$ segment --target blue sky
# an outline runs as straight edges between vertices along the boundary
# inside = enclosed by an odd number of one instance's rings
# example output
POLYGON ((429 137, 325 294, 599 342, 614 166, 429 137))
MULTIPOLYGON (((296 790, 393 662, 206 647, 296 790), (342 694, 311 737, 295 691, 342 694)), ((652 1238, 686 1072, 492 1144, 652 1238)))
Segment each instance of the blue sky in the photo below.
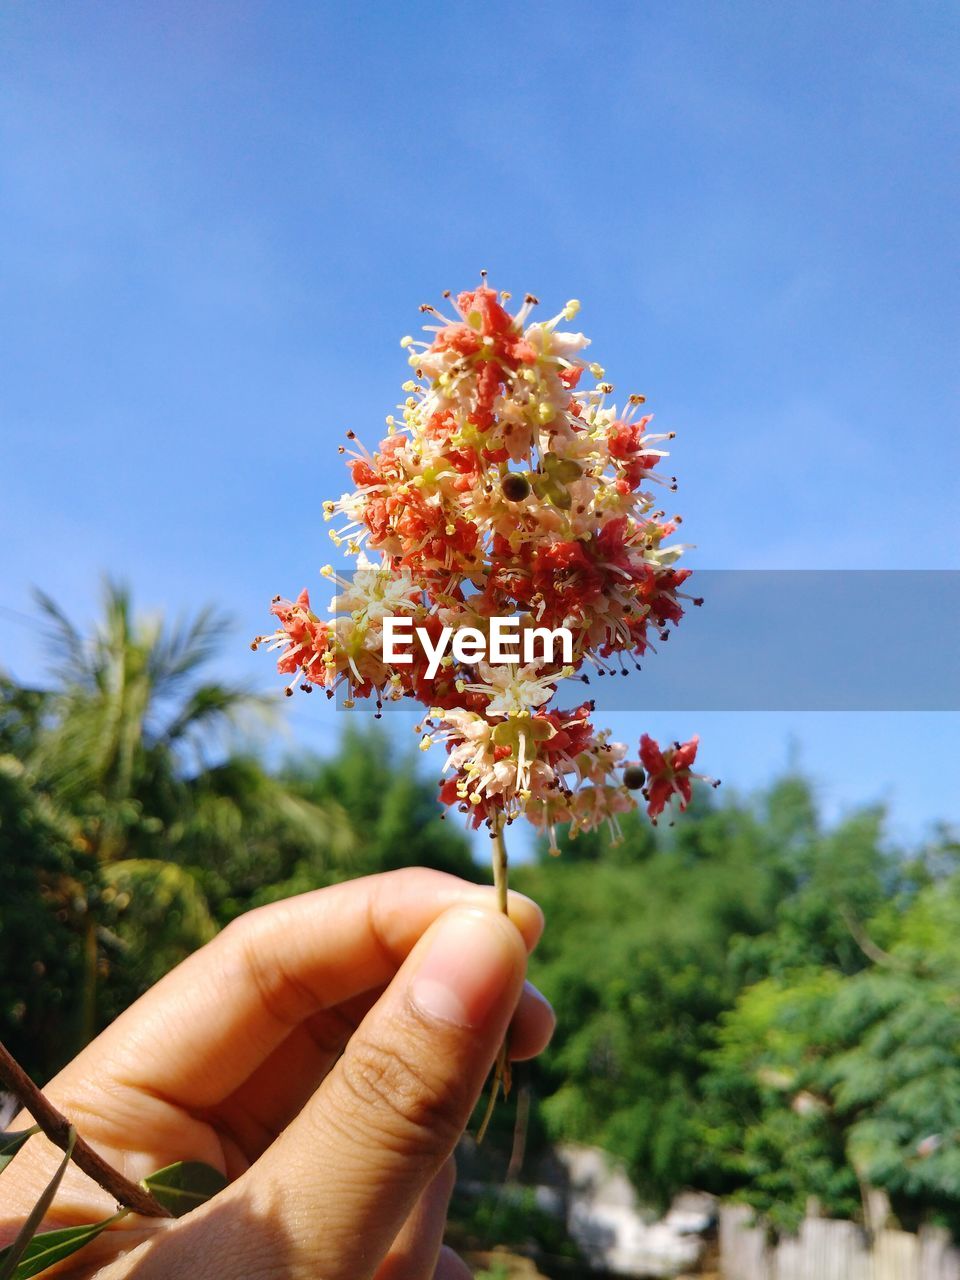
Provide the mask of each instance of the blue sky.
MULTIPOLYGON (((6 4, 0 12, 0 200, 3 306, 0 310, 0 662, 27 680, 42 670, 34 634, 23 622, 35 582, 80 618, 91 616, 101 570, 128 577, 144 607, 189 610, 212 598, 237 618, 223 661, 230 673, 272 683, 243 641, 264 626, 268 598, 314 584, 329 551, 319 503, 343 488, 334 445, 348 426, 372 443, 406 373, 397 338, 417 324, 416 304, 474 282, 484 266, 498 287, 538 293, 547 308, 581 297, 581 322, 614 382, 646 393, 662 427, 679 431, 674 458, 694 565, 722 568, 959 568, 957 385, 958 11, 950 3, 852 3, 502 4, 164 3, 117 5, 6 4)), ((917 835, 936 817, 960 820, 956 715, 657 715, 613 717, 618 734, 702 732, 707 766, 743 789, 769 780, 795 742, 832 815, 862 801, 889 800, 895 830, 917 835)), ((293 741, 329 746, 338 718, 302 701, 285 711, 293 741)), ((908 602, 891 600, 891 626, 910 627, 908 602)))

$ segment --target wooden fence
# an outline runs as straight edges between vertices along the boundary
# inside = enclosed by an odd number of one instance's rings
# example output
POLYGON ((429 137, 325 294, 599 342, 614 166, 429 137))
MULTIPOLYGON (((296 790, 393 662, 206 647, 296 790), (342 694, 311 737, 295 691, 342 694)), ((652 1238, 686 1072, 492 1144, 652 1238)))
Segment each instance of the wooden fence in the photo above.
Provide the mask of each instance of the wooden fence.
POLYGON ((960 1280, 960 1251, 951 1244, 947 1233, 936 1229, 923 1229, 918 1235, 894 1230, 879 1230, 871 1242, 864 1231, 852 1222, 815 1218, 805 1220, 798 1235, 771 1246, 763 1229, 753 1225, 753 1212, 745 1206, 724 1206, 720 1213, 720 1252, 722 1280, 960 1280))

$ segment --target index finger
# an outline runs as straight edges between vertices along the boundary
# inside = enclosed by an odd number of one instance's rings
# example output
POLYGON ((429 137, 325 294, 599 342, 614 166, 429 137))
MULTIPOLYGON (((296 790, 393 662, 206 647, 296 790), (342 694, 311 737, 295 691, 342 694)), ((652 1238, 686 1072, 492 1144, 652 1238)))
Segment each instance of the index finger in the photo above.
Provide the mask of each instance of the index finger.
MULTIPOLYGON (((493 891, 444 873, 415 868, 376 875, 310 892, 248 913, 227 927, 217 938, 181 964, 120 1017, 67 1070, 89 1071, 95 1054, 97 1075, 190 1107, 212 1106, 236 1090, 298 1025, 314 1014, 388 983, 424 931, 441 914, 457 904, 495 909, 493 891)), ((531 951, 543 930, 542 912, 529 898, 511 892, 508 913, 531 951)))

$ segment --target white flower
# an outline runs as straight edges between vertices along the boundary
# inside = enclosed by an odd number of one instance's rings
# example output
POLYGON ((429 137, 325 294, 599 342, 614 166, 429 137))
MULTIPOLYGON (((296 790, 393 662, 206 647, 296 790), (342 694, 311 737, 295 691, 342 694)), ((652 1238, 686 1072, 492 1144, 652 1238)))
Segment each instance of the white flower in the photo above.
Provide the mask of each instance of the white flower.
POLYGON ((539 675, 539 665, 531 663, 524 666, 516 666, 508 664, 493 666, 481 662, 477 668, 482 681, 465 686, 469 691, 486 694, 490 699, 486 713, 492 717, 522 716, 548 702, 555 692, 558 677, 554 675, 539 675))
POLYGON ((549 322, 538 322, 528 326, 524 332, 524 337, 541 357, 558 358, 573 363, 578 363, 577 354, 591 343, 583 333, 557 332, 551 329, 549 322))
POLYGON ((364 556, 365 563, 361 564, 345 584, 343 590, 333 597, 330 611, 343 614, 362 615, 371 623, 381 623, 384 617, 399 614, 409 614, 415 609, 417 597, 420 593, 410 574, 372 566, 364 556))

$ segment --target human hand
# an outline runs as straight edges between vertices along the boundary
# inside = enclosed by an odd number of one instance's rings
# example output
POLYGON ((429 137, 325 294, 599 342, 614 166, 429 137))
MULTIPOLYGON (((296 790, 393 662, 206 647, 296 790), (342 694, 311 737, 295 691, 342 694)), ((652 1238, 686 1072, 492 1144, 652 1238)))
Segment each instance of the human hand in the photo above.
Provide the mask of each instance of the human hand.
MULTIPOLYGON (((178 1160, 204 1160, 231 1179, 225 1191, 181 1220, 126 1218, 65 1265, 70 1275, 110 1280, 161 1280, 190 1273, 208 1280, 459 1280, 470 1275, 462 1262, 440 1245, 453 1175, 451 1157, 509 1025, 511 1056, 519 1060, 540 1052, 553 1030, 553 1011, 524 980, 526 960, 543 927, 536 904, 512 892, 509 919, 496 911, 494 892, 437 872, 409 869, 334 886, 250 912, 168 975, 77 1057, 44 1092, 108 1161, 133 1181, 178 1160)), ((46 1140, 36 1136, 4 1175, 4 1217, 10 1225, 28 1212, 61 1156, 46 1140)), ((115 1207, 107 1194, 71 1166, 44 1227, 48 1229, 106 1218, 115 1207)))

